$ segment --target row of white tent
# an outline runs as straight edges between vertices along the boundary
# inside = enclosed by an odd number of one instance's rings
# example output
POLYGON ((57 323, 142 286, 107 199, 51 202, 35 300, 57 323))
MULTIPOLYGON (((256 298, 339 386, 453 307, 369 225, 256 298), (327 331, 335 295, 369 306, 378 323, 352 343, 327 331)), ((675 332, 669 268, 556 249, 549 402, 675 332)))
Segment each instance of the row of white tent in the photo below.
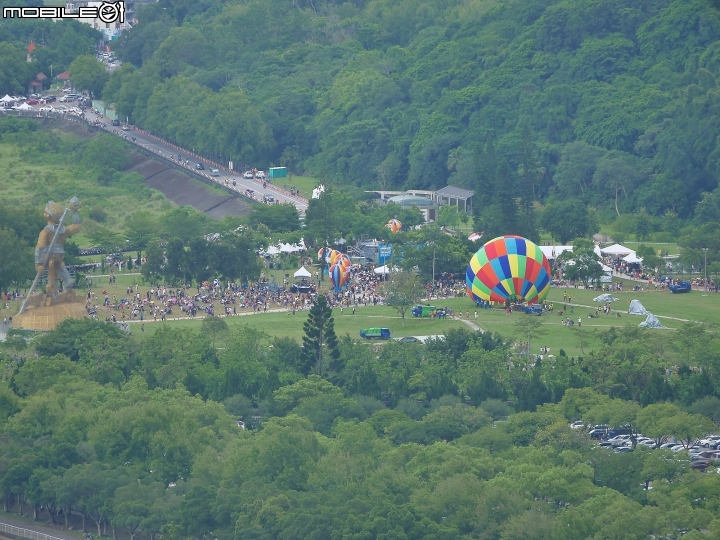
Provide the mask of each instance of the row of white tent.
MULTIPOLYGON (((400 270, 396 267, 390 268, 387 265, 383 265, 374 269, 374 273, 380 275, 386 275, 391 272, 397 272, 400 270)), ((308 279, 312 277, 311 272, 307 270, 303 265, 293 275, 294 278, 299 279, 308 279)))
MULTIPOLYGON (((619 244, 614 244, 603 249, 596 245, 594 249, 595 254, 599 257, 608 256, 621 257, 624 262, 632 264, 642 262, 642 258, 638 257, 635 251, 619 244)), ((550 260, 554 260, 561 254, 566 251, 572 252, 573 246, 540 246, 541 252, 550 260)), ((604 267, 605 270, 610 268, 604 267)))
POLYGON ((11 107, 16 110, 30 110, 33 108, 28 105, 24 101, 24 98, 13 97, 7 94, 1 98, 0 97, 0 102, 4 107, 8 107, 12 104, 16 103, 20 101, 23 101, 22 105, 11 107))
POLYGON ((269 246, 265 251, 260 254, 265 255, 276 255, 282 253, 294 253, 307 251, 304 242, 302 238, 298 244, 280 243, 274 246, 269 246))

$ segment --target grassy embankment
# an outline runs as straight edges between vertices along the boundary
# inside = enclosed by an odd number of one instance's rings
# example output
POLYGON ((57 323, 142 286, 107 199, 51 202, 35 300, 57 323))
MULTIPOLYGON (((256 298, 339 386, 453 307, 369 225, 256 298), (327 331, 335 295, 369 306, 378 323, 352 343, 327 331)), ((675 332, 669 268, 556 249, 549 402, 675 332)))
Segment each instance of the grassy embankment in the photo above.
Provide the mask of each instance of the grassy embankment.
MULTIPOLYGON (((28 204, 42 208, 48 200, 66 203, 72 196, 77 195, 82 203, 81 215, 87 223, 89 210, 95 207, 102 207, 108 215, 104 225, 115 229, 121 228, 126 218, 137 210, 146 210, 158 213, 171 208, 172 204, 162 193, 147 188, 140 191, 127 189, 122 186, 101 186, 94 180, 89 179, 87 173, 79 163, 68 162, 59 156, 50 154, 41 159, 26 160, 20 145, 3 142, 0 146, 0 192, 5 203, 28 204)), ((81 232, 72 239, 82 247, 89 246, 90 240, 81 232)), ((80 137, 70 134, 61 134, 62 138, 78 141, 80 137)))

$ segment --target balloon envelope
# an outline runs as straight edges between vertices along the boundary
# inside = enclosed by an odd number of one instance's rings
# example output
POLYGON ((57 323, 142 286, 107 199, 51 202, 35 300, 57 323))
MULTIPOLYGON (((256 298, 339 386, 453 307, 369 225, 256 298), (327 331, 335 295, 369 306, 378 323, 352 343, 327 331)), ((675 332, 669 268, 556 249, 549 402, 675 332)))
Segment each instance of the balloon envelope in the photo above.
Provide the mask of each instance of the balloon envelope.
POLYGON ((391 232, 396 233, 402 228, 402 224, 399 220, 395 219, 391 219, 385 226, 391 230, 391 232))
POLYGON ((548 260, 537 245, 527 239, 516 236, 502 236, 489 241, 481 247, 468 264, 466 275, 466 285, 469 293, 475 302, 479 299, 496 302, 504 302, 508 299, 532 304, 542 301, 549 293, 551 272, 548 260))
POLYGON ((338 259, 342 254, 342 253, 336 250, 332 250, 330 253, 328 261, 331 265, 335 265, 338 259))
POLYGON ((330 268, 329 274, 331 281, 336 288, 341 287, 347 280, 349 272, 342 265, 336 264, 330 268))

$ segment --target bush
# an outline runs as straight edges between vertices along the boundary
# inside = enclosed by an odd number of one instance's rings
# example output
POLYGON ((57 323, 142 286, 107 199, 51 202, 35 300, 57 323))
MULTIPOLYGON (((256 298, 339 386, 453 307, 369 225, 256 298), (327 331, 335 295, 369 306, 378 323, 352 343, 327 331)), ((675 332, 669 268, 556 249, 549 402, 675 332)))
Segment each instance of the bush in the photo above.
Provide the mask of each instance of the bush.
POLYGON ((513 410, 508 406, 506 402, 498 399, 487 399, 480 404, 479 408, 483 410, 495 420, 501 420, 512 414, 513 410))
POLYGON ((670 232, 656 232, 651 235, 651 239, 653 242, 664 243, 670 243, 674 242, 675 238, 673 236, 670 232))
POLYGON ((107 219, 107 212, 101 207, 96 206, 91 209, 88 215, 92 219, 100 223, 104 223, 107 219))
POLYGON ((707 396, 694 402, 691 407, 691 411, 697 414, 701 414, 715 420, 720 419, 720 398, 713 396, 707 396))
POLYGON ((423 404, 417 402, 417 400, 408 398, 401 398, 395 408, 396 410, 405 414, 411 418, 418 420, 422 418, 425 414, 427 412, 423 404))

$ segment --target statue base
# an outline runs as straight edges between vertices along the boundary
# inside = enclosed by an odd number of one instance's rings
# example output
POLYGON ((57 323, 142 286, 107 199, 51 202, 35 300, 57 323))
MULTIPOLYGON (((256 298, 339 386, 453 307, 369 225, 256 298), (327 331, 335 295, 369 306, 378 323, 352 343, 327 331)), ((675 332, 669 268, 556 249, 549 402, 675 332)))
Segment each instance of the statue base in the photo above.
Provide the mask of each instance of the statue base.
POLYGON ((74 290, 70 289, 58 294, 56 298, 44 293, 40 293, 31 295, 24 313, 13 317, 12 327, 14 328, 38 331, 49 331, 54 329, 63 321, 67 319, 81 319, 87 317, 87 312, 85 308, 85 302, 83 298, 75 294, 74 290))

